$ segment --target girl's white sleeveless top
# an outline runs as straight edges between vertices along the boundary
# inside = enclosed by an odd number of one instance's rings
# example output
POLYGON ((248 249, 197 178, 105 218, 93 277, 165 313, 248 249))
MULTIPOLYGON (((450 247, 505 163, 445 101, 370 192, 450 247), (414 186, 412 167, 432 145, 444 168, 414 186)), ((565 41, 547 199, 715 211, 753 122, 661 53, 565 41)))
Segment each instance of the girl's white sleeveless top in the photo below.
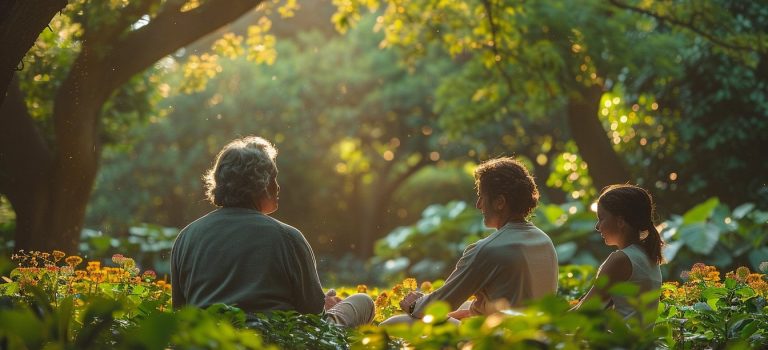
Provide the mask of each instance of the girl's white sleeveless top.
MULTIPOLYGON (((628 281, 637 285, 640 287, 638 297, 644 293, 651 291, 659 291, 661 286, 662 280, 661 271, 659 265, 651 261, 641 246, 634 244, 620 250, 625 253, 631 262, 632 266, 632 273, 628 281)), ((638 311, 635 306, 631 305, 625 297, 613 297, 614 307, 617 312, 626 318, 634 316, 638 311)), ((657 297, 655 300, 644 306, 652 310, 657 310, 659 301, 657 297)), ((645 320, 652 322, 654 320, 645 320)))

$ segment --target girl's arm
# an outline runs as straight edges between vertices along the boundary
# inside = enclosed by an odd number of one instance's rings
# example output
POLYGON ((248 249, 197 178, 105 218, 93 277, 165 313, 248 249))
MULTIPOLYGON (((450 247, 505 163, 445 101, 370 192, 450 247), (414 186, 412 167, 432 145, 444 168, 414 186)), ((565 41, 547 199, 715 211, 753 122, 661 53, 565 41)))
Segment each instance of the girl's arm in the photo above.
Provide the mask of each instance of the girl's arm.
POLYGON ((599 298, 605 307, 610 300, 610 296, 607 292, 611 286, 617 283, 628 281, 632 273, 632 267, 631 262, 625 253, 621 251, 615 251, 609 255, 607 259, 603 263, 598 270, 595 280, 606 277, 609 282, 602 287, 593 286, 581 300, 570 310, 575 310, 580 308, 582 304, 594 298, 599 298))

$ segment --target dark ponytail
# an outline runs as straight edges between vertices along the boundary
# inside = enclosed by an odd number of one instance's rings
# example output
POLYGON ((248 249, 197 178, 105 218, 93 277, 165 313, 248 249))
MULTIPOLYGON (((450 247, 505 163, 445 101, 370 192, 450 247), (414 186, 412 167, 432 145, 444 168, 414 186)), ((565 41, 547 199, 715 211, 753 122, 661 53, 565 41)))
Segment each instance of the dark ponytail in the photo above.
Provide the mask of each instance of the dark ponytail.
POLYGON ((637 236, 632 238, 638 241, 650 259, 657 264, 662 264, 664 260, 662 253, 662 248, 665 244, 653 222, 653 218, 655 215, 655 206, 649 192, 641 187, 627 184, 621 184, 619 185, 611 185, 604 188, 598 200, 598 205, 614 215, 622 217, 633 229, 637 236))

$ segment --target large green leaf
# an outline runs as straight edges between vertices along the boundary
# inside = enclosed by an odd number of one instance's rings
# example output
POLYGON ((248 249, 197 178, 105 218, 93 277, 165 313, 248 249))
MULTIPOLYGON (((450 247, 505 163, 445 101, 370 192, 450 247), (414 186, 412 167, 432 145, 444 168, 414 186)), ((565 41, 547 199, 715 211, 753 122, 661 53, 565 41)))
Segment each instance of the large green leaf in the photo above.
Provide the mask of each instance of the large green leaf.
POLYGON ((744 217, 756 207, 753 203, 745 203, 735 208, 732 213, 733 214, 733 218, 737 220, 741 219, 744 217))
POLYGON ((709 223, 699 222, 688 225, 684 225, 681 227, 679 232, 681 240, 694 252, 700 254, 708 254, 712 252, 719 239, 721 231, 717 226, 709 223))
POLYGON ((768 247, 761 247, 750 252, 748 256, 751 265, 753 270, 758 271, 761 263, 768 261, 768 247))
POLYGON ((683 224, 704 223, 712 214, 712 213, 719 203, 720 203, 718 198, 711 198, 706 201, 698 205, 686 212, 683 216, 683 224))

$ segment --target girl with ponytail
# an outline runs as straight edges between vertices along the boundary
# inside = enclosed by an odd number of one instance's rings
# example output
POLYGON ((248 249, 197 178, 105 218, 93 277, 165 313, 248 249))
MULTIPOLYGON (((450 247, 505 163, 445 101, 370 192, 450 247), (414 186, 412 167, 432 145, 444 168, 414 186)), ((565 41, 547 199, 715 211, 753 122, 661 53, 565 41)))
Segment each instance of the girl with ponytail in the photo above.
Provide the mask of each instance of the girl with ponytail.
POLYGON ((635 283, 639 288, 638 296, 644 293, 659 290, 661 285, 661 272, 659 267, 664 261, 662 254, 663 241, 653 222, 655 207, 650 193, 641 187, 626 184, 609 186, 603 189, 597 203, 597 211, 598 221, 595 228, 601 235, 606 245, 615 246, 619 249, 610 254, 598 270, 596 279, 607 278, 608 283, 601 287, 593 286, 573 309, 578 309, 585 301, 599 297, 607 307, 612 307, 620 314, 626 318, 642 314, 648 310, 655 311, 658 306, 658 299, 645 306, 647 310, 637 310, 625 297, 610 295, 608 291, 612 285, 623 282, 635 283))

